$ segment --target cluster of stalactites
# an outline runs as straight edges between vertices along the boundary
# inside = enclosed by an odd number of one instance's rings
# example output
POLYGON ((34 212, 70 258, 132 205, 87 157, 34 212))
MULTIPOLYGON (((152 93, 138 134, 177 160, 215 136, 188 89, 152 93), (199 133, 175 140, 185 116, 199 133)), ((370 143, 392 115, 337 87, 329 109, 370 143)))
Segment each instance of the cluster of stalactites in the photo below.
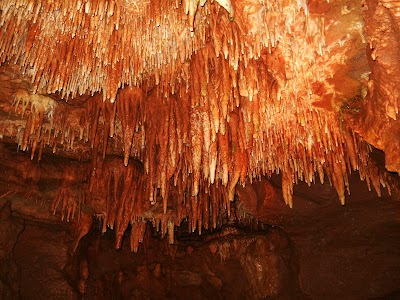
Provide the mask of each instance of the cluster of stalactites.
MULTIPOLYGON (((264 3, 243 1, 231 3, 235 19, 233 23, 227 11, 207 2, 203 7, 196 7, 192 34, 181 7, 167 2, 149 4, 156 12, 150 15, 145 5, 141 15, 128 15, 121 5, 98 1, 95 8, 83 3, 69 11, 70 2, 54 2, 42 7, 39 2, 20 1, 15 4, 4 1, 0 25, 5 37, 0 43, 2 61, 14 57, 25 70, 31 72, 34 88, 49 92, 61 89, 63 94, 103 91, 87 101, 85 108, 72 108, 61 103, 51 110, 52 123, 43 123, 43 117, 33 131, 25 126, 26 135, 34 141, 39 141, 56 149, 59 143, 72 150, 76 137, 90 144, 97 163, 97 152, 105 156, 113 140, 115 149, 122 149, 125 167, 105 169, 97 181, 108 192, 101 199, 107 199, 104 224, 117 227, 120 236, 130 221, 139 233, 143 231, 141 212, 146 208, 160 208, 161 214, 168 216, 169 208, 177 210, 175 218, 160 217, 162 232, 168 230, 185 218, 189 218, 192 230, 215 226, 216 214, 221 207, 229 211, 230 202, 234 199, 236 185, 273 173, 282 173, 282 188, 286 203, 292 208, 293 186, 299 179, 310 184, 316 180, 325 181, 325 173, 336 189, 343 204, 348 184, 347 173, 357 169, 378 190, 386 181, 368 167, 368 146, 344 126, 334 112, 315 109, 312 104, 321 99, 313 93, 312 84, 320 84, 328 92, 335 93, 325 80, 332 74, 331 66, 338 63, 338 57, 324 53, 324 18, 311 18, 305 1, 268 1, 264 3), (129 160, 132 156, 143 162, 144 180, 135 181, 129 160), (158 84, 151 92, 136 86, 146 76, 158 84), (114 104, 102 99, 116 97, 118 86, 130 84, 119 91, 114 104), (61 57, 41 54, 43 50, 60 52, 61 57), (57 72, 59 61, 64 61, 64 72, 57 72), (115 182, 124 182, 122 191, 115 187, 115 182), (140 200, 130 201, 137 198, 132 191, 140 191, 140 200), (18 19, 22 8, 26 8, 24 18, 18 19), (111 6, 116 10, 112 14, 108 10, 111 6), (101 16, 101 10, 109 12, 101 16), (74 54, 83 53, 83 58, 74 54)), ((135 233, 132 243, 135 250, 140 235, 135 233)), ((50 119, 48 110, 43 113, 50 119)))
MULTIPOLYGON (((87 102, 85 107, 81 108, 77 107, 72 107, 62 102, 58 102, 47 95, 34 94, 22 89, 18 89, 13 95, 13 104, 16 113, 22 117, 22 123, 18 121, 4 121, 0 124, 2 129, 2 135, 16 137, 18 148, 24 151, 30 150, 32 160, 36 154, 40 161, 44 147, 51 147, 54 153, 60 149, 71 151, 75 150, 76 141, 81 142, 88 142, 90 139, 92 148, 96 139, 97 128, 100 123, 103 127, 103 118, 99 118, 99 112, 101 107, 107 123, 112 122, 112 116, 107 115, 106 107, 112 109, 112 104, 108 102, 102 102, 99 96, 90 98, 87 102)), ((114 131, 110 132, 106 132, 106 142, 108 139, 108 135, 114 134, 114 131)), ((109 128, 115 128, 113 122, 109 128)))
POLYGON ((78 164, 71 163, 70 165, 66 165, 64 166, 62 179, 60 180, 58 189, 54 199, 51 203, 50 207, 50 211, 55 215, 59 211, 61 212, 61 216, 62 220, 66 220, 68 222, 76 217, 80 218, 82 209, 82 205, 85 201, 85 194, 84 189, 81 188, 81 183, 85 181, 86 175, 78 165, 78 164))
MULTIPOLYGON (((116 103, 103 102, 100 95, 90 99, 78 119, 83 121, 74 129, 67 131, 84 132, 96 153, 103 153, 105 160, 94 158, 90 197, 102 201, 104 225, 117 230, 117 248, 129 223, 133 228, 131 242, 133 252, 137 249, 147 220, 151 220, 164 235, 168 232, 172 243, 174 228, 187 218, 192 231, 204 228, 216 228, 219 210, 230 212, 230 203, 234 198, 236 185, 261 176, 282 172, 282 185, 284 198, 288 205, 292 206, 293 185, 300 180, 310 184, 318 179, 325 182, 325 174, 337 190, 342 203, 344 203, 345 189, 349 189, 347 175, 352 170, 359 170, 361 176, 380 193, 380 186, 386 186, 385 178, 368 165, 368 145, 347 128, 342 126, 334 113, 315 109, 306 102, 299 102, 296 107, 289 105, 289 98, 283 97, 279 99, 276 80, 267 70, 268 63, 262 64, 255 62, 240 70, 236 80, 247 80, 246 91, 239 83, 233 91, 224 82, 236 74, 230 70, 229 63, 199 51, 197 58, 192 61, 191 70, 199 80, 191 81, 189 93, 184 90, 165 98, 155 90, 148 95, 138 88, 126 88, 119 92, 116 103), (125 159, 111 159, 106 157, 108 142, 116 139, 125 159), (205 78, 201 66, 207 61, 210 79, 205 78), (143 162, 143 171, 130 160, 132 156, 143 162), (266 74, 271 81, 249 81, 266 74), (240 77, 241 72, 248 72, 248 76, 240 77), (251 99, 249 90, 254 92, 251 99)), ((60 105, 55 110, 53 119, 62 120, 59 115, 74 115, 61 111, 66 108, 60 105)), ((68 120, 64 119, 56 128, 67 128, 68 120)), ((67 136, 55 129, 53 135, 67 136)), ((57 202, 64 203, 60 197, 57 202)))
MULTIPOLYGON (((316 50, 315 39, 311 41, 311 50, 307 50, 307 34, 299 29, 297 44, 289 56, 280 48, 264 49, 258 58, 232 63, 232 59, 242 43, 236 29, 224 32, 229 43, 219 45, 216 38, 194 55, 187 69, 191 79, 187 83, 187 87, 165 97, 162 88, 155 89, 148 95, 139 87, 121 89, 115 103, 103 102, 100 93, 88 100, 84 109, 72 109, 60 104, 48 114, 53 120, 49 127, 25 135, 36 141, 45 141, 55 148, 59 144, 64 144, 72 149, 76 137, 89 141, 96 156, 99 146, 105 158, 110 136, 123 149, 125 166, 131 155, 143 161, 148 178, 147 183, 148 199, 152 205, 158 201, 156 195, 159 190, 166 212, 167 200, 167 186, 170 181, 179 182, 179 178, 191 183, 191 195, 196 196, 204 183, 208 187, 218 180, 227 188, 229 200, 233 200, 236 184, 263 175, 282 172, 284 196, 286 202, 292 207, 291 195, 294 183, 301 179, 309 183, 315 181, 316 174, 324 182, 324 171, 331 175, 331 181, 338 191, 341 202, 344 203, 344 189, 348 188, 347 175, 351 169, 363 168, 366 164, 367 150, 364 144, 356 142, 351 132, 342 129, 340 121, 334 113, 314 109, 311 103, 319 98, 311 93, 310 86, 315 80, 323 81, 328 75, 330 61, 316 50), (295 57, 303 57, 302 64, 298 63, 295 57), (290 76, 290 69, 295 74, 303 76, 290 76)), ((16 104, 28 102, 19 101, 16 93, 16 104)), ((309 30, 317 28, 315 24, 309 30)))
POLYGON ((134 4, 119 0, 83 1, 49 1, 19 0, 17 1, 1 1, 0 6, 0 30, 2 37, 0 44, 0 62, 12 61, 20 65, 22 72, 31 78, 34 92, 51 93, 58 91, 65 97, 79 94, 101 92, 104 99, 115 100, 118 88, 125 85, 134 86, 144 83, 149 85, 160 84, 167 92, 177 90, 180 84, 190 82, 190 75, 187 71, 189 61, 194 53, 205 46, 210 39, 213 43, 215 55, 224 57, 236 70, 240 62, 246 65, 251 59, 260 57, 263 48, 268 48, 270 53, 280 42, 294 48, 302 48, 305 38, 298 39, 297 32, 302 31, 311 41, 315 50, 322 53, 323 41, 321 37, 321 19, 314 21, 310 19, 306 1, 294 0, 287 1, 283 4, 281 0, 261 1, 184 1, 180 6, 178 1, 141 1, 134 4))
POLYGON ((19 148, 24 151, 31 147, 31 159, 33 159, 33 155, 39 147, 39 160, 44 146, 43 137, 45 134, 45 116, 49 127, 53 127, 53 118, 57 105, 53 99, 47 96, 36 94, 31 94, 24 90, 20 89, 14 93, 14 101, 15 111, 20 113, 22 117, 26 117, 26 121, 25 126, 18 124, 15 134, 10 133, 11 136, 16 136, 18 145, 19 148))
MULTIPOLYGON (((121 158, 116 156, 107 156, 104 160, 100 158, 97 163, 83 163, 79 165, 72 165, 66 168, 59 186, 57 194, 51 205, 52 212, 60 211, 63 219, 69 221, 81 212, 87 214, 93 212, 96 217, 100 218, 103 225, 103 233, 109 228, 115 230, 116 236, 116 248, 120 248, 125 230, 131 225, 130 247, 132 251, 136 252, 142 240, 146 227, 146 223, 150 221, 163 238, 167 233, 169 242, 174 244, 174 236, 175 226, 180 226, 183 221, 188 221, 189 229, 192 233, 196 230, 201 234, 203 229, 214 229, 223 222, 223 211, 230 213, 230 202, 227 198, 226 189, 218 183, 208 188, 203 187, 203 191, 196 196, 191 196, 191 185, 180 177, 178 185, 174 185, 173 181, 169 182, 167 187, 168 191, 165 197, 168 201, 168 206, 163 207, 163 202, 158 188, 156 197, 160 199, 157 203, 151 204, 148 200, 149 193, 146 182, 147 176, 143 171, 143 167, 141 163, 135 160, 125 167, 121 158), (88 187, 85 182, 89 182, 88 187)), ((241 211, 241 218, 243 223, 250 222, 251 218, 241 211)))

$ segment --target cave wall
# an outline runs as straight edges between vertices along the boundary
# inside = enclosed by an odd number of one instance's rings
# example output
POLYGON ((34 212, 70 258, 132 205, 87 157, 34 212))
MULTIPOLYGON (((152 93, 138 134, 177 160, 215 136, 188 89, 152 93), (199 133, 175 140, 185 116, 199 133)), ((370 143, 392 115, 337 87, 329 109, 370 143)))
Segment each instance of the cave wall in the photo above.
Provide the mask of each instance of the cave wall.
POLYGON ((214 233, 209 233, 201 238, 194 238, 186 233, 173 245, 169 244, 167 239, 161 239, 149 223, 144 240, 137 254, 132 254, 126 242, 119 252, 114 249, 114 232, 101 235, 100 224, 92 227, 90 233, 84 237, 75 252, 71 252, 74 242, 72 230, 64 223, 51 223, 47 220, 33 221, 13 216, 10 200, 1 207, 1 224, 0 235, 3 248, 1 253, 2 267, 0 271, 0 294, 3 299, 174 299, 186 299, 190 297, 196 299, 223 299, 227 297, 234 299, 260 299, 266 297, 275 299, 305 296, 298 289, 296 255, 289 239, 283 231, 271 228, 250 232, 246 232, 230 227, 214 233))
POLYGON ((294 198, 296 205, 292 210, 287 209, 282 199, 279 178, 258 182, 252 185, 239 189, 239 199, 258 220, 280 227, 289 235, 298 253, 299 273, 299 281, 301 289, 313 299, 397 299, 399 294, 400 278, 399 268, 400 264, 399 238, 400 228, 399 216, 400 210, 400 196, 398 190, 390 194, 385 190, 379 198, 377 193, 369 188, 367 183, 359 180, 358 174, 352 174, 349 179, 352 189, 345 206, 338 205, 337 196, 333 187, 328 184, 322 185, 318 184, 309 186, 303 183, 295 185, 294 198))

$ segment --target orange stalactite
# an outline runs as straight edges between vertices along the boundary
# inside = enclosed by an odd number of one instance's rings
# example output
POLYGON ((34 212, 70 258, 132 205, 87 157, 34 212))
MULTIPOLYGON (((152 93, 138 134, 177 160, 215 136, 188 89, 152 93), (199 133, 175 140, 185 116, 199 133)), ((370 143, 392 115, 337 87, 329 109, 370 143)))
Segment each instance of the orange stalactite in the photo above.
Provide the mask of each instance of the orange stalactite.
POLYGON ((201 117, 199 109, 197 108, 192 109, 190 123, 190 134, 192 138, 191 144, 192 166, 193 179, 192 196, 197 196, 199 190, 201 167, 202 153, 202 149, 203 141, 201 129, 201 117))
POLYGON ((118 96, 117 107, 117 113, 122 125, 123 135, 124 162, 125 166, 129 164, 128 163, 129 157, 131 153, 133 141, 133 137, 137 127, 142 100, 143 95, 141 89, 137 88, 131 89, 127 88, 127 89, 122 90, 118 96))
POLYGON ((57 195, 50 206, 50 210, 54 215, 61 204, 60 212, 61 211, 62 220, 66 220, 68 222, 74 218, 77 210, 79 215, 81 211, 82 200, 82 196, 79 190, 80 189, 76 190, 77 180, 77 165, 71 165, 64 170, 63 178, 61 180, 57 195))

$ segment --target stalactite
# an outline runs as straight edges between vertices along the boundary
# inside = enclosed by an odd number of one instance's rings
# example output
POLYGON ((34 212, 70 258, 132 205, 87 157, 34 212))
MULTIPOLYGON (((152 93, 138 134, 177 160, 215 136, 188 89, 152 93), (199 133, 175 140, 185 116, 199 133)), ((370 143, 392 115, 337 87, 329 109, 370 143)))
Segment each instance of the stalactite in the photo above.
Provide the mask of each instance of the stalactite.
POLYGON ((193 161, 192 164, 193 179, 192 196, 197 196, 199 190, 200 178, 201 166, 202 152, 203 138, 201 124, 201 117, 199 109, 194 108, 191 114, 190 125, 190 133, 192 138, 191 145, 193 161))
POLYGON ((124 162, 125 166, 127 166, 132 147, 134 133, 136 129, 136 125, 138 124, 139 111, 142 95, 141 89, 137 88, 132 89, 128 88, 123 90, 122 89, 118 96, 117 107, 118 115, 121 121, 123 133, 124 148, 124 162))
POLYGON ((80 213, 83 198, 79 187, 79 178, 77 178, 77 174, 78 174, 76 165, 71 165, 64 170, 63 177, 60 183, 57 195, 53 200, 50 207, 50 211, 55 215, 60 206, 61 206, 60 210, 62 219, 68 222, 74 218, 77 211, 80 213))
POLYGON ((286 172, 285 171, 282 175, 282 189, 283 195, 286 205, 288 205, 291 209, 293 206, 293 196, 292 198, 293 190, 293 179, 290 173, 286 172))

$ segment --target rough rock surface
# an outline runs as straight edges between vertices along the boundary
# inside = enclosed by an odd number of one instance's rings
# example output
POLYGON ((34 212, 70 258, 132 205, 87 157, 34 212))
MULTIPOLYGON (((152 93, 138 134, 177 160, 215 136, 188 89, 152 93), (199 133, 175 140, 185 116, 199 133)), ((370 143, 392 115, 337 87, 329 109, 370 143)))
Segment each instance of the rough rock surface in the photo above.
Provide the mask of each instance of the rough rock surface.
POLYGON ((229 227, 217 233, 207 234, 200 238, 180 238, 175 245, 169 245, 167 240, 161 240, 151 236, 151 228, 147 228, 144 244, 140 248, 137 254, 130 253, 128 245, 123 246, 119 252, 112 250, 113 241, 104 236, 101 240, 97 233, 93 232, 83 239, 77 254, 69 269, 71 274, 81 273, 75 281, 84 282, 86 294, 97 299, 112 299, 116 298, 129 299, 257 299, 265 298, 272 299, 288 299, 292 297, 303 297, 297 286, 297 274, 294 251, 284 231, 272 228, 262 231, 246 232, 229 227), (89 276, 85 281, 82 266, 87 266, 89 276))
POLYGON ((77 293, 69 283, 65 275, 63 270, 68 261, 68 247, 71 239, 69 235, 66 227, 55 224, 40 224, 27 222, 25 230, 20 236, 18 242, 15 246, 14 253, 16 263, 20 268, 19 281, 20 279, 20 295, 22 299, 77 299, 77 293))
POLYGON ((278 184, 279 180, 263 181, 241 190, 240 198, 244 205, 261 221, 279 226, 289 234, 299 255, 299 281, 301 289, 313 299, 363 299, 384 297, 391 294, 398 295, 398 288, 400 284, 400 208, 399 195, 393 191, 391 195, 385 193, 379 199, 375 192, 369 192, 365 183, 357 180, 357 173, 350 178, 352 189, 345 206, 340 206, 337 200, 337 194, 329 184, 317 184, 310 187, 304 184, 295 185, 294 208, 290 209, 285 206, 278 184))
POLYGON ((290 241, 282 230, 271 228, 265 230, 248 232, 229 227, 214 233, 207 233, 200 237, 186 236, 181 235, 176 244, 170 245, 167 239, 160 239, 152 227, 148 226, 144 242, 136 254, 131 253, 128 243, 123 243, 121 251, 113 249, 115 236, 111 231, 102 236, 98 227, 94 226, 88 235, 83 238, 73 256, 69 256, 71 246, 74 242, 70 235, 68 227, 62 225, 27 221, 11 216, 10 201, 1 210, 1 224, 2 266, 0 275, 2 299, 97 299, 188 299, 262 299, 288 299, 294 297, 304 297, 298 288, 296 256, 290 241))
POLYGON ((15 218, 11 215, 11 202, 7 201, 0 209, 0 299, 12 299, 17 297, 19 289, 18 279, 19 277, 19 270, 14 257, 13 251, 16 243, 17 243, 19 236, 24 229, 24 225, 23 221, 15 218))

